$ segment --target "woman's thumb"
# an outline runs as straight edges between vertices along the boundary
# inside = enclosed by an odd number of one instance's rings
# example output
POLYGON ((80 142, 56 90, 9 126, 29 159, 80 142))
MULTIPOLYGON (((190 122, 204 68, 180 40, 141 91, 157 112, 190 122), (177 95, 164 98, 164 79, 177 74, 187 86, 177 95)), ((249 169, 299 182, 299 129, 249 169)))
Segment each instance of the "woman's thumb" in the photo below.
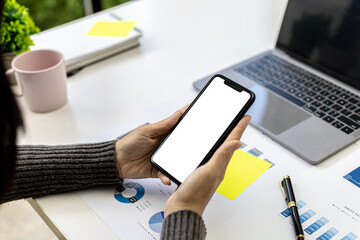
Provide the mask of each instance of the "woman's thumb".
POLYGON ((174 113, 174 114, 167 118, 163 120, 149 125, 149 127, 147 133, 146 133, 149 137, 154 138, 155 138, 167 133, 167 132, 173 128, 180 118, 182 114, 181 113, 179 110, 174 113))

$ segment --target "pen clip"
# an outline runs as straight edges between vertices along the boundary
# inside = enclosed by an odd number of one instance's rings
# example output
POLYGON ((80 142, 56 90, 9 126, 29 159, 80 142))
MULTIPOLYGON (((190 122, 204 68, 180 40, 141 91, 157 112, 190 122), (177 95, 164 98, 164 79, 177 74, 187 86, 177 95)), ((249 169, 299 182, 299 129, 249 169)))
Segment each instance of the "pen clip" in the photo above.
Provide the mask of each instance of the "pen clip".
POLYGON ((287 201, 287 197, 284 191, 283 186, 282 184, 283 180, 281 180, 280 185, 282 192, 284 196, 285 201, 287 201))

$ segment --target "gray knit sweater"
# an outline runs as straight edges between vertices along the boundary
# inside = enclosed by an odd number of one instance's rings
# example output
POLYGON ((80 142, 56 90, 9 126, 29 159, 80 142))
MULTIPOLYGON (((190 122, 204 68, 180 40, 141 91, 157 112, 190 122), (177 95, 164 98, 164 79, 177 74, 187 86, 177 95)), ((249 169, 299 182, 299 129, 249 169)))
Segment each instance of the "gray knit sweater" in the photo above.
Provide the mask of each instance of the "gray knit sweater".
MULTIPOLYGON (((115 141, 111 141, 102 143, 52 146, 42 146, 38 145, 26 146, 19 146, 17 150, 17 159, 15 179, 5 198, 0 199, 0 203, 30 197, 39 197, 54 193, 58 193, 88 188, 93 186, 108 185, 115 185, 119 183, 119 179, 115 161, 115 141)), ((205 226, 201 216, 192 211, 185 210, 170 214, 163 223, 161 239, 204 239, 206 234, 205 226)))

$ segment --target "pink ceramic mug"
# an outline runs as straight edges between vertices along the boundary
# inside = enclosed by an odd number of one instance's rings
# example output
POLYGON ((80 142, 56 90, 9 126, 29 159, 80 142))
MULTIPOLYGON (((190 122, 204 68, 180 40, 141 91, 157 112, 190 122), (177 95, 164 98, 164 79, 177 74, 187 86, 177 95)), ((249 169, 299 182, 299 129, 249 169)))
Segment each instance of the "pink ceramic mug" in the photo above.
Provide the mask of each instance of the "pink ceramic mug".
POLYGON ((63 106, 67 102, 66 75, 66 70, 63 56, 60 52, 53 50, 37 50, 25 52, 15 57, 11 63, 12 69, 8 70, 6 74, 15 74, 20 91, 19 95, 15 93, 15 96, 24 96, 26 102, 31 111, 38 112, 47 112, 55 110, 63 106))

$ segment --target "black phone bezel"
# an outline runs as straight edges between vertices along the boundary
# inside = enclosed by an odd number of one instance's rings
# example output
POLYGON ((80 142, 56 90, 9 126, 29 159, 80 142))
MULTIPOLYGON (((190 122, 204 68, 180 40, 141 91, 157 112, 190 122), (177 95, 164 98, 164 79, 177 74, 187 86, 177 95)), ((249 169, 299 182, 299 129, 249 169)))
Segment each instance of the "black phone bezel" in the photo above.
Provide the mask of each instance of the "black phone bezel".
POLYGON ((238 123, 248 110, 255 101, 255 94, 250 90, 246 88, 226 77, 220 74, 216 74, 211 78, 200 92, 192 102, 173 128, 169 132, 159 145, 152 155, 150 159, 151 164, 158 170, 166 176, 177 185, 180 185, 181 183, 169 173, 153 161, 153 157, 158 150, 160 149, 163 144, 171 134, 172 132, 186 115, 190 110, 206 89, 217 76, 225 80, 224 84, 225 84, 239 91, 245 91, 249 93, 250 97, 248 101, 233 120, 217 141, 197 167, 197 168, 202 165, 209 161, 212 156, 221 144, 225 141, 227 137, 235 127, 237 123, 238 123))

